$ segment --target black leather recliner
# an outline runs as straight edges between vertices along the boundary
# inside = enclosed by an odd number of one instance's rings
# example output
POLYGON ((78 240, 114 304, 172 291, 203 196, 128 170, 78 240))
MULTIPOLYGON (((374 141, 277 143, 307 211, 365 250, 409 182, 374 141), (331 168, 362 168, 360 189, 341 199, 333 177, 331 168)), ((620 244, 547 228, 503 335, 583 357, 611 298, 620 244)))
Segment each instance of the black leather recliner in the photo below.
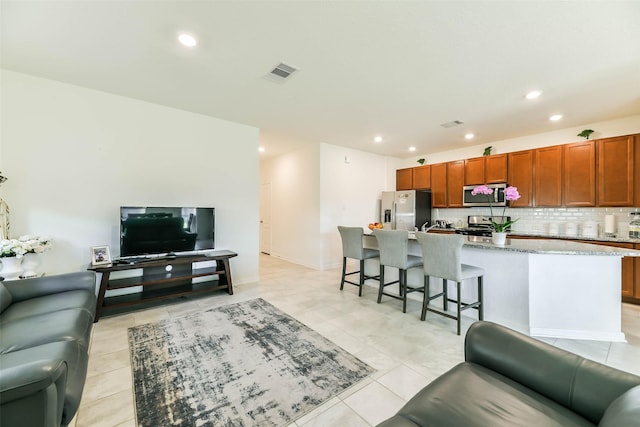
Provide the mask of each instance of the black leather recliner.
POLYGON ((435 380, 415 395, 396 415, 382 423, 377 427, 473 427, 552 426, 563 427, 580 426, 625 427, 640 426, 640 377, 589 360, 491 322, 476 322, 470 328, 465 339, 465 361, 435 380))
POLYGON ((87 373, 89 342, 95 314, 96 300, 95 291, 96 285, 95 274, 91 272, 76 272, 0 283, 0 426, 5 427, 58 427, 68 425, 78 409, 87 373))

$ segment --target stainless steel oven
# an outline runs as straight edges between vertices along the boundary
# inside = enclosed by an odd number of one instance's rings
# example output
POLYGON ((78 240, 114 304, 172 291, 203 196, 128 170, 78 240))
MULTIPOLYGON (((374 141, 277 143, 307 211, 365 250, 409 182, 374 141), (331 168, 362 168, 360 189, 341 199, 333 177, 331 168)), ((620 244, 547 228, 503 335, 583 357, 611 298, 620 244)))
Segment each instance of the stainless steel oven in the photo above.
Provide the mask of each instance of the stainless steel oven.
POLYGON ((487 187, 493 190, 493 193, 489 195, 481 194, 473 195, 472 192, 478 185, 466 186, 463 187, 463 204, 465 207, 484 206, 490 206, 489 200, 492 206, 507 206, 507 201, 504 192, 508 184, 504 183, 505 184, 487 184, 487 187))

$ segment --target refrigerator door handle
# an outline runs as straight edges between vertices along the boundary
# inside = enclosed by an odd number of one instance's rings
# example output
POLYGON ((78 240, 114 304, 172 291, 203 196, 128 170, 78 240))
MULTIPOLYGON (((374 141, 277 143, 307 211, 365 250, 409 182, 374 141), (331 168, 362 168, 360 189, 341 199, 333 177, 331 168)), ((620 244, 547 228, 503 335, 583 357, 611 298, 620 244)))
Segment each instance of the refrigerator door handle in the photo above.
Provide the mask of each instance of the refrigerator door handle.
POLYGON ((393 208, 392 219, 391 224, 392 222, 392 229, 397 229, 397 202, 394 201, 393 204, 393 208))

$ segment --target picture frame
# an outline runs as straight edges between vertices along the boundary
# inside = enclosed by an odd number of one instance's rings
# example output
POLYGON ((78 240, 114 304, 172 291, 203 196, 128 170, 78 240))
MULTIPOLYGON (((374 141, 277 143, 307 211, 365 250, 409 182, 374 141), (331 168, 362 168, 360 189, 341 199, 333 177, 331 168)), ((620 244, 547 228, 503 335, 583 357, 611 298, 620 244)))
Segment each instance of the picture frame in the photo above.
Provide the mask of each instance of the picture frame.
POLYGON ((91 265, 94 266, 107 265, 112 263, 109 246, 96 246, 91 248, 90 252, 91 258, 91 265))

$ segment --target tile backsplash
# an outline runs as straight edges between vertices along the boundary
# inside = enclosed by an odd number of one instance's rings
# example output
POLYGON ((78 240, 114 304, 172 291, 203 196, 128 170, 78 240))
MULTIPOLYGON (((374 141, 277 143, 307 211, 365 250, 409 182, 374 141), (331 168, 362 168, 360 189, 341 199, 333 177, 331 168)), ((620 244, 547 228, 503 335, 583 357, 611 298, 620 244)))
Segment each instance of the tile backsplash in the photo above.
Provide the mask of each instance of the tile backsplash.
MULTIPOLYGON (((627 237, 629 225, 631 218, 630 212, 640 211, 640 208, 546 208, 535 208, 506 208, 504 215, 519 219, 512 227, 512 231, 520 233, 574 235, 571 230, 577 229, 577 236, 582 236, 584 223, 588 221, 595 221, 598 225, 598 234, 603 236, 604 232, 605 215, 615 215, 615 235, 619 237, 627 237), (552 232, 555 227, 559 233, 552 232)), ((476 215, 490 216, 490 211, 488 207, 475 207, 471 208, 432 208, 432 219, 449 220, 456 226, 467 226, 467 216, 476 215)), ((494 215, 502 215, 503 207, 493 208, 494 215)))

